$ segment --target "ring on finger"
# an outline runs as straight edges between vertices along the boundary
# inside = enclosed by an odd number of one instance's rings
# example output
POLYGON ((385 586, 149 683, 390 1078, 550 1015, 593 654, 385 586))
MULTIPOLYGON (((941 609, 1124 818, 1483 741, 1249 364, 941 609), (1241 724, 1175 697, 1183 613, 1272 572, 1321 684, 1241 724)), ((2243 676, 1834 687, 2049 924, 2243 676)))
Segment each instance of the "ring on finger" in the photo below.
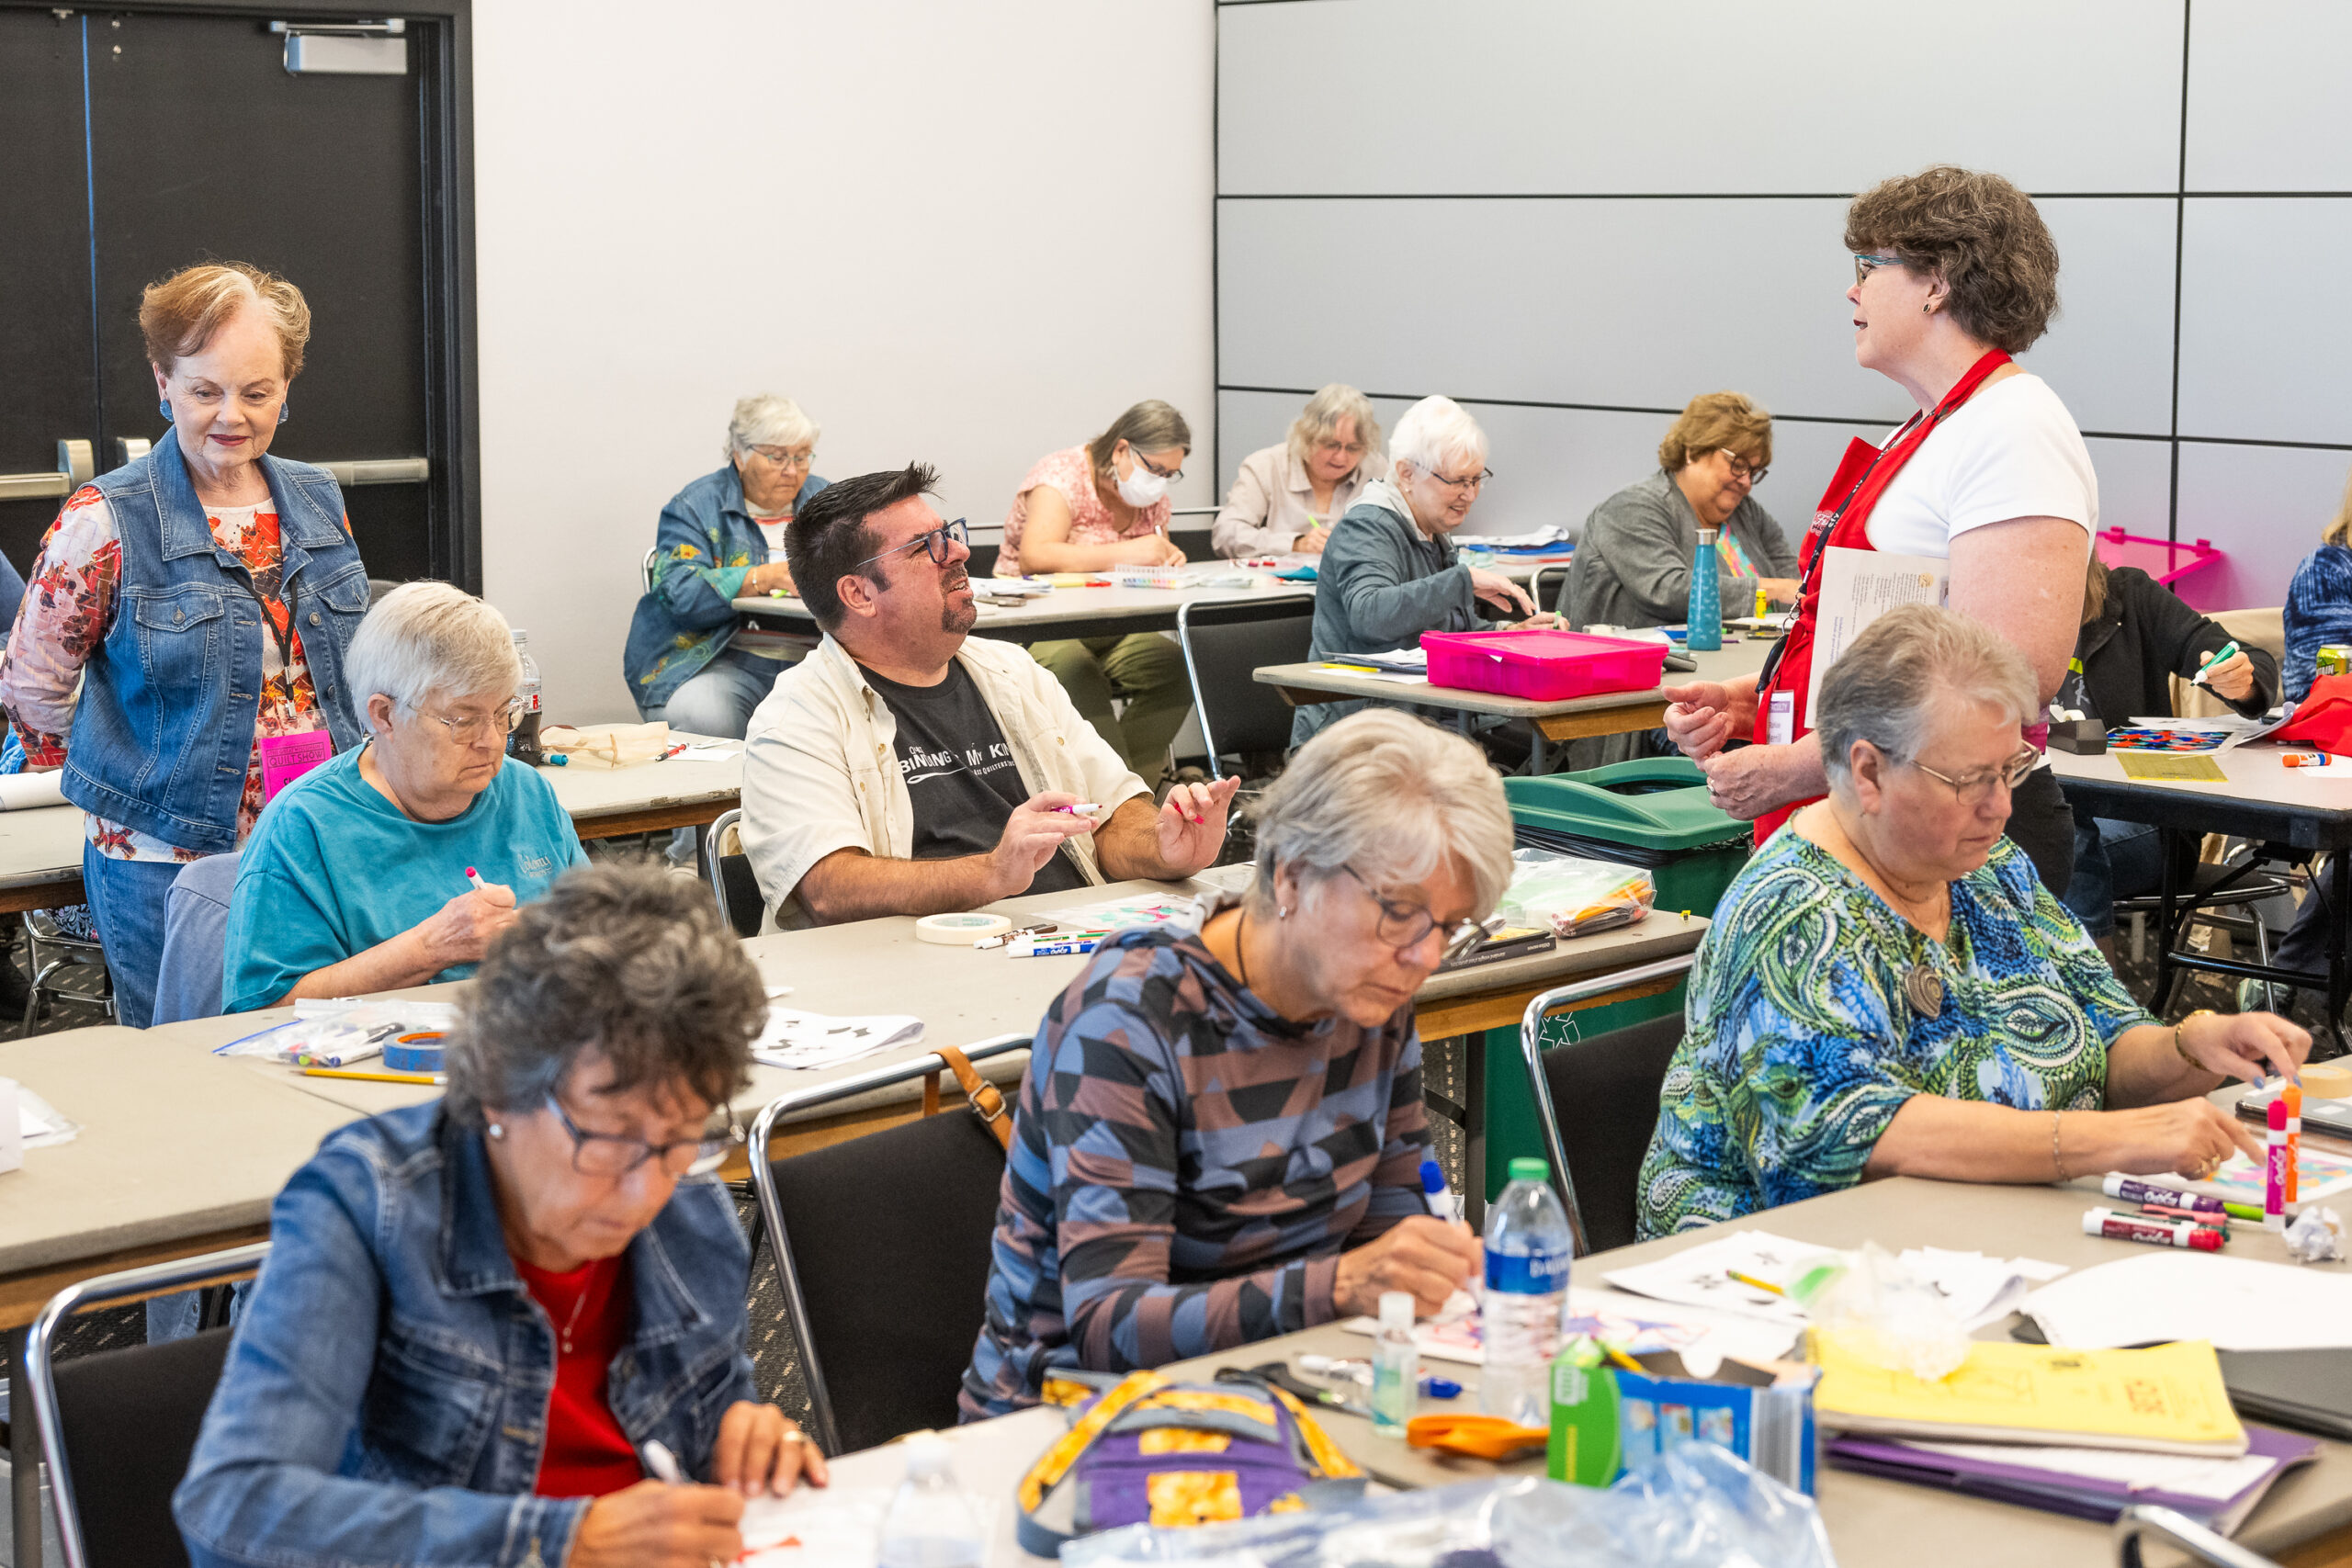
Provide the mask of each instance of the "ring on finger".
POLYGON ((795 1427, 786 1430, 783 1435, 781 1440, 788 1444, 801 1444, 807 1441, 806 1434, 795 1427))

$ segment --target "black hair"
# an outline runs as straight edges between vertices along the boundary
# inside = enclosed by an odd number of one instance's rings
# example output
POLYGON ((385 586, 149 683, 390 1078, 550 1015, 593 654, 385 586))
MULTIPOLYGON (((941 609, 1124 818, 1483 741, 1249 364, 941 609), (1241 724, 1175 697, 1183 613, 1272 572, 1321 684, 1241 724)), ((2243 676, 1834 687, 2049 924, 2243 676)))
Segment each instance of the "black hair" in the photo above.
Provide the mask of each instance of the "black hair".
MULTIPOLYGON (((830 485, 799 508, 786 529, 786 558, 797 591, 820 627, 830 632, 844 618, 837 583, 876 553, 876 536, 865 522, 871 515, 918 495, 936 492, 937 470, 930 465, 913 461, 903 469, 864 474, 830 485)), ((882 581, 870 568, 865 574, 878 586, 882 581)))

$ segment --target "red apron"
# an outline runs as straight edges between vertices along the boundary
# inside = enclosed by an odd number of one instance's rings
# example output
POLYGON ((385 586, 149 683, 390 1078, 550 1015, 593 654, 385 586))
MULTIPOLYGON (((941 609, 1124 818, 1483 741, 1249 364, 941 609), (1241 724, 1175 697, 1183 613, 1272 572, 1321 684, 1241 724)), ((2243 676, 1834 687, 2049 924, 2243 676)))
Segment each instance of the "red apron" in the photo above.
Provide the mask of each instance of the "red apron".
MULTIPOLYGON (((1819 503, 1800 553, 1800 595, 1796 618, 1758 676, 1754 742, 1792 742, 1812 731, 1804 703, 1810 685, 1825 550, 1831 547, 1872 551, 1866 526, 1880 497, 1936 426, 1968 400, 1995 370, 2012 362, 2008 355, 1996 348, 1978 360, 1930 412, 1914 415, 1883 449, 1854 437, 1819 503), (1786 733, 1772 736, 1775 701, 1784 706, 1786 733)), ((1820 796, 1787 804, 1758 818, 1753 831, 1759 845, 1796 811, 1820 796)))

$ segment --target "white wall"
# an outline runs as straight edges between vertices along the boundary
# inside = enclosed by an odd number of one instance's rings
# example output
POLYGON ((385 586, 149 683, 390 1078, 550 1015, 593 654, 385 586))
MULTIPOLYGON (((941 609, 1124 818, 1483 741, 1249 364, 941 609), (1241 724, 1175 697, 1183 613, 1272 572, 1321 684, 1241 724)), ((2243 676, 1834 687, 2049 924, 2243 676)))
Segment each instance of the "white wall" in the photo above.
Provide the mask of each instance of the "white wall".
POLYGON ((854 0, 850 5, 771 0, 477 0, 474 75, 485 589, 533 641, 555 717, 580 722, 634 717, 620 671, 621 649, 661 504, 687 481, 716 468, 732 400, 758 389, 793 395, 823 426, 816 469, 833 479, 923 458, 943 469, 943 513, 994 528, 1034 459, 1091 435, 1138 398, 1166 397, 1194 423, 1198 446, 1177 505, 1212 502, 1213 9, 1202 0, 854 0))

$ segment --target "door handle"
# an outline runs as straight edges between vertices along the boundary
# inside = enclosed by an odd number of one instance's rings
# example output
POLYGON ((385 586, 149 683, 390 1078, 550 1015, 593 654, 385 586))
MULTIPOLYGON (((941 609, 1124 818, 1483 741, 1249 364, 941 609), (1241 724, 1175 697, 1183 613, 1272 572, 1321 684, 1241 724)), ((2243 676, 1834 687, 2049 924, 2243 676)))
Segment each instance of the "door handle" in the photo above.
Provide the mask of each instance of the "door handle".
POLYGON ((0 500, 53 498, 69 496, 82 485, 90 481, 96 473, 92 441, 69 439, 57 442, 57 468, 53 471, 0 475, 0 500))
POLYGON ((424 482, 431 477, 429 460, 424 457, 332 461, 310 460, 311 466, 325 468, 343 488, 368 485, 424 482))
POLYGON ((119 466, 124 466, 148 456, 152 450, 152 443, 148 438, 135 437, 119 437, 116 444, 119 456, 119 466))

